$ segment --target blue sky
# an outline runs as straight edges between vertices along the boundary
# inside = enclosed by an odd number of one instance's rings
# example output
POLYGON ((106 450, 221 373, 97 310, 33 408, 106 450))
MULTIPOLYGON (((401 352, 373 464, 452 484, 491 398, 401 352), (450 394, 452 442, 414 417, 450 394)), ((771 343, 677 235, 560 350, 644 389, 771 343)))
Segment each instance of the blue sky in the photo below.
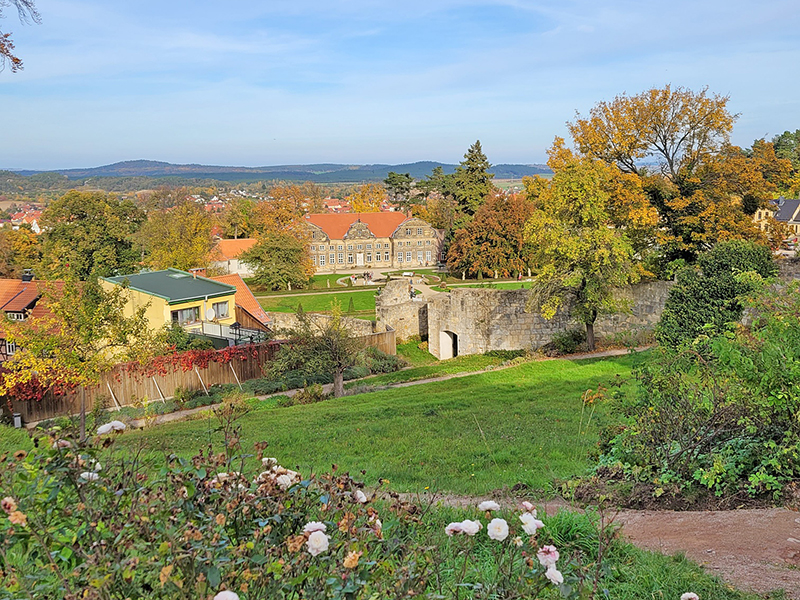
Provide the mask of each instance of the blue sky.
POLYGON ((0 168, 48 169, 93 166, 140 158, 173 162, 252 166, 319 162, 392 164, 422 160, 458 162, 470 144, 479 138, 491 163, 542 163, 555 135, 566 136, 565 122, 600 101, 669 84, 731 96, 730 109, 741 115, 734 129, 733 143, 749 145, 757 138, 800 128, 800 3, 796 0, 605 1, 601 0, 405 0, 399 3, 364 0, 182 1, 38 0, 42 25, 22 26, 8 9, 1 28, 12 32, 25 69, 22 73, 0 72, 0 168))

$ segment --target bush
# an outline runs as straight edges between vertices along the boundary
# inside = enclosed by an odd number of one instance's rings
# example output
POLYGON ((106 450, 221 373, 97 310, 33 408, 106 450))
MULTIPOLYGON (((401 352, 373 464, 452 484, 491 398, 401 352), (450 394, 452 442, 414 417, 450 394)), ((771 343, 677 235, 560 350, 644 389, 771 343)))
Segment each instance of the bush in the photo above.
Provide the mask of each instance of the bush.
POLYGON ((355 366, 349 367, 344 371, 344 380, 348 380, 359 379, 367 376, 370 374, 370 370, 365 366, 355 366))
POLYGON ((701 335, 715 337, 741 319, 743 307, 741 297, 757 289, 757 280, 771 278, 778 272, 769 248, 742 239, 717 244, 712 250, 700 255, 696 266, 686 267, 678 272, 676 284, 670 290, 664 310, 654 335, 660 344, 674 348, 691 342, 701 335))
POLYGON ((196 396, 196 392, 184 386, 179 386, 175 388, 173 393, 173 397, 175 401, 178 405, 182 407, 196 396))
POLYGON ((312 384, 305 387, 293 396, 294 404, 310 404, 323 401, 329 398, 329 395, 323 391, 323 386, 319 384, 312 384))
POLYGON ((691 348, 675 349, 664 347, 653 354, 636 372, 637 387, 632 395, 624 397, 615 408, 628 424, 621 430, 613 430, 604 435, 600 465, 622 470, 630 478, 652 484, 657 493, 671 488, 678 493, 687 493, 695 488, 705 489, 720 497, 734 497, 738 494, 781 496, 786 486, 800 477, 800 391, 796 384, 800 374, 800 290, 796 283, 786 289, 767 289, 746 303, 750 309, 749 326, 741 325, 726 335, 700 340, 691 348))
POLYGON ((402 359, 392 355, 387 354, 374 347, 367 347, 364 353, 364 365, 370 374, 375 374, 396 372, 408 364, 402 359))
POLYGON ((584 330, 580 329, 569 329, 555 334, 552 338, 552 344, 559 353, 564 354, 572 354, 578 351, 582 344, 586 343, 586 334, 584 330))

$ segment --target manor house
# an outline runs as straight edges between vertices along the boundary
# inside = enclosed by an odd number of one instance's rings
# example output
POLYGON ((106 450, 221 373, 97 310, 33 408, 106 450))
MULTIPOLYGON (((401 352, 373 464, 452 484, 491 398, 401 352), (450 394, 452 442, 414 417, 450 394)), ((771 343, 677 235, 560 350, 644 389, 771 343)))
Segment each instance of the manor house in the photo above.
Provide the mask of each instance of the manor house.
POLYGON ((310 254, 317 272, 357 269, 410 269, 436 265, 445 260, 442 251, 445 231, 435 229, 423 220, 400 212, 379 212, 372 213, 309 214, 304 217, 310 233, 310 254))

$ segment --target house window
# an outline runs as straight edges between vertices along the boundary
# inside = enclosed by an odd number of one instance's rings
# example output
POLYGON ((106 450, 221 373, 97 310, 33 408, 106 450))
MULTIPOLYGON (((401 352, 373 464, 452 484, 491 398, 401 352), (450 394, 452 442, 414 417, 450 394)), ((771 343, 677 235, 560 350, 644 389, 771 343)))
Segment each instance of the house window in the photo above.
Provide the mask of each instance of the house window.
POLYGON ((405 230, 405 234, 410 236, 412 231, 411 228, 406 228, 405 230))
POLYGON ((171 311, 171 318, 172 322, 182 325, 189 323, 198 322, 200 319, 200 308, 196 306, 189 308, 171 311))
POLYGON ((312 239, 316 239, 317 237, 317 233, 316 231, 312 231, 312 239))
POLYGON ((426 262, 430 263, 431 261, 431 251, 426 251, 426 262))
POLYGON ((312 251, 316 251, 317 249, 318 248, 314 245, 312 245, 311 248, 312 251))
POLYGON ((371 253, 367 253, 366 255, 366 259, 367 263, 368 263, 372 262, 372 255, 371 253))
POLYGON ((342 250, 344 249, 343 245, 339 245, 338 248, 338 250, 342 250))
POLYGON ((422 235, 423 233, 423 229, 421 228, 417 228, 416 233, 417 231, 417 235, 422 235))
POLYGON ((348 254, 348 261, 347 259, 348 264, 352 264, 354 263, 354 259, 352 254, 348 254))
POLYGON ((387 263, 390 259, 390 254, 387 250, 385 253, 385 258, 384 258, 387 263))
POLYGON ((350 243, 347 247, 348 250, 353 250, 353 245, 351 244, 350 243))
POLYGON ((418 246, 422 246, 423 244, 422 240, 419 240, 417 243, 418 246))
POLYGON ((376 246, 377 249, 381 249, 382 248, 382 244, 381 243, 377 243, 376 246))
POLYGON ((312 261, 314 265, 317 265, 317 261, 316 256, 312 256, 312 261))
POLYGON ((381 254, 380 252, 376 252, 376 262, 380 262, 381 260, 381 254))
POLYGON ((229 317, 229 303, 226 301, 223 302, 213 303, 212 307, 217 319, 221 319, 229 317))
POLYGON ((338 254, 338 263, 340 264, 344 264, 344 253, 340 252, 338 254))
POLYGON ((403 242, 401 241, 397 243, 398 247, 402 247, 403 246, 403 242))
POLYGON ((25 320, 25 315, 24 313, 14 312, 9 312, 5 314, 7 315, 7 316, 10 320, 21 321, 25 320))
POLYGON ((332 252, 329 256, 329 260, 330 264, 334 264, 335 262, 335 256, 332 252))
POLYGON ((10 356, 14 355, 17 350, 17 346, 15 342, 6 341, 5 344, 6 356, 10 356))
POLYGON ((363 248, 363 244, 358 244, 357 246, 357 250, 362 250, 363 248))
POLYGON ((325 255, 320 255, 319 258, 319 264, 320 266, 324 266, 326 262, 325 257, 325 255))
POLYGON ((401 263, 403 262, 403 253, 401 252, 400 251, 397 255, 397 261, 401 263))
POLYGON ((420 250, 418 253, 417 251, 417 261, 418 263, 422 263, 423 261, 423 254, 420 250))
POLYGON ((431 244, 431 240, 426 240, 426 245, 430 245, 431 244))
POLYGON ((410 252, 406 252, 406 260, 407 262, 411 262, 412 260, 412 252, 408 251, 410 252))
POLYGON ((372 244, 367 244, 366 247, 367 250, 371 250, 372 248, 372 244))

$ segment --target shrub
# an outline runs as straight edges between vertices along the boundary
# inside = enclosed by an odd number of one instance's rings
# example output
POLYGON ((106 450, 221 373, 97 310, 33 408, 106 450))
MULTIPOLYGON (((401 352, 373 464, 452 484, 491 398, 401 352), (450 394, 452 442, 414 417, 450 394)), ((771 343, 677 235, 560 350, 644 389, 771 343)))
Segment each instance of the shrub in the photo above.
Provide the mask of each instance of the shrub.
POLYGON ((408 364, 403 360, 395 356, 387 354, 374 347, 367 347, 364 353, 364 365, 370 374, 387 373, 398 371, 408 364))
POLYGON ((365 366, 355 366, 349 367, 344 371, 344 379, 347 380, 359 379, 367 376, 370 374, 370 370, 365 366))
POLYGON ((552 344, 559 353, 564 354, 574 354, 586 341, 586 332, 580 329, 571 329, 556 333, 552 338, 552 344))
POLYGON ((173 397, 175 401, 178 405, 182 407, 196 396, 196 392, 192 390, 185 386, 179 386, 175 388, 173 393, 173 397))
POLYGON ((747 301, 750 311, 749 324, 725 335, 700 340, 691 348, 660 348, 636 372, 637 386, 633 394, 622 399, 615 408, 627 421, 626 427, 605 434, 600 465, 622 469, 630 478, 654 485, 657 492, 671 486, 680 492, 702 487, 720 497, 732 497, 742 493, 780 497, 785 487, 800 476, 800 394, 796 382, 800 376, 800 290, 797 283, 786 289, 765 289, 756 298, 747 301))
POLYGON ((293 396, 294 404, 310 404, 323 401, 329 398, 329 395, 323 391, 323 386, 319 384, 311 384, 299 391, 293 396))
POLYGON ((744 240, 733 240, 718 244, 711 250, 700 255, 696 266, 686 267, 678 272, 676 284, 671 288, 660 320, 656 328, 655 335, 660 344, 674 348, 693 341, 700 335, 716 336, 741 319, 743 307, 741 298, 757 289, 757 279, 769 279, 777 273, 777 267, 768 248, 744 240))

